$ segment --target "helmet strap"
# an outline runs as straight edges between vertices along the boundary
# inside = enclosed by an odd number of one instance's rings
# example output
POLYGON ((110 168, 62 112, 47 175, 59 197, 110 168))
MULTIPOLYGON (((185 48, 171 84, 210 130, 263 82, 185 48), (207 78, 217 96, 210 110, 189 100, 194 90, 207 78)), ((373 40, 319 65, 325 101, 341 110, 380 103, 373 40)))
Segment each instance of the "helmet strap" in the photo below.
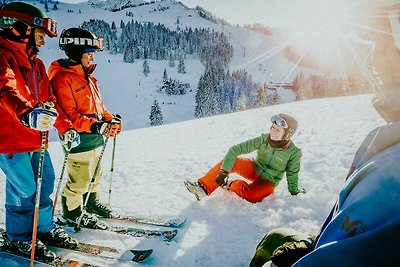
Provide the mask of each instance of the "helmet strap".
POLYGON ((19 31, 18 33, 18 29, 17 31, 11 24, 9 27, 9 28, 13 34, 19 38, 22 42, 26 43, 28 42, 32 27, 28 25, 26 25, 27 27, 24 35, 23 37, 19 31))

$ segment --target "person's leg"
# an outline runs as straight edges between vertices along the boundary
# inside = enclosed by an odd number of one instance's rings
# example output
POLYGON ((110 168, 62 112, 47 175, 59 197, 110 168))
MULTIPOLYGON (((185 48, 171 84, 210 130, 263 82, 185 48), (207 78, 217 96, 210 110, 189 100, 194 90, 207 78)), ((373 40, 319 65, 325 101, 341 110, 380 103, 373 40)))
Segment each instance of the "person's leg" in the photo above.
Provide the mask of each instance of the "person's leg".
POLYGON ((218 163, 207 172, 203 177, 198 179, 198 181, 203 187, 208 196, 218 188, 218 184, 215 181, 216 177, 218 174, 220 170, 221 164, 222 166, 222 161, 221 161, 218 163))
MULTIPOLYGON (((235 173, 251 181, 253 181, 256 174, 255 171, 254 166, 251 159, 245 158, 237 158, 233 167, 230 173, 235 173)), ((219 187, 215 180, 220 170, 223 161, 221 161, 208 171, 205 176, 199 179, 198 180, 203 187, 206 191, 208 195, 209 195, 219 187)))
MULTIPOLYGON (((55 176, 54 170, 50 156, 46 149, 43 163, 42 176, 41 194, 40 199, 39 213, 38 222, 38 233, 46 233, 54 228, 53 219, 52 209, 53 205, 53 201, 51 198, 51 194, 53 193, 55 176)), ((36 152, 32 154, 31 162, 33 171, 35 178, 35 182, 37 179, 39 162, 40 156, 40 152, 36 152)))
MULTIPOLYGON (((97 163, 98 163, 102 147, 96 148, 98 149, 93 150, 93 153, 91 157, 91 177, 93 177, 96 167, 97 163)), ((88 193, 96 193, 97 191, 103 175, 103 171, 101 161, 98 168, 99 168, 94 181, 91 192, 88 193)))
POLYGON ((83 206, 83 194, 87 192, 92 178, 95 166, 91 166, 97 164, 97 161, 95 161, 95 149, 90 151, 85 152, 70 154, 67 163, 67 170, 68 178, 65 186, 62 192, 62 196, 65 197, 67 209, 71 211, 83 206))
POLYGON ((272 193, 273 193, 274 189, 274 187, 272 183, 268 181, 264 180, 260 178, 256 178, 253 182, 249 184, 245 181, 241 180, 236 180, 231 183, 228 189, 234 192, 239 196, 247 200, 248 201, 253 203, 261 201, 266 197, 272 193))
POLYGON ((7 237, 12 240, 30 241, 32 237, 33 220, 36 185, 34 178, 34 173, 32 169, 30 153, 18 153, 11 156, 4 154, 0 154, 0 166, 6 176, 6 201, 5 205, 6 209, 6 220, 5 218, 7 237))

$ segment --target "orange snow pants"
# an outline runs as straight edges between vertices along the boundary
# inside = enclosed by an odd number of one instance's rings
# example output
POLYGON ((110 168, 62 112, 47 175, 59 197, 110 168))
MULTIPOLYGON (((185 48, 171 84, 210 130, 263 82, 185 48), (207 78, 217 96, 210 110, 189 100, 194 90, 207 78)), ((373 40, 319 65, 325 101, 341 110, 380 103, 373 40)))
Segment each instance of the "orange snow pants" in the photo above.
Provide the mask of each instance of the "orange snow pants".
MULTIPOLYGON (((251 159, 245 158, 237 158, 233 167, 230 173, 235 173, 243 177, 251 182, 251 183, 241 180, 233 180, 229 187, 229 190, 235 192, 239 196, 243 198, 252 203, 258 202, 262 200, 269 195, 274 192, 274 187, 272 183, 259 177, 255 170, 254 166, 251 159)), ((198 180, 204 188, 208 196, 217 189, 218 185, 215 180, 220 170, 223 161, 221 161, 208 171, 203 177, 198 180)))

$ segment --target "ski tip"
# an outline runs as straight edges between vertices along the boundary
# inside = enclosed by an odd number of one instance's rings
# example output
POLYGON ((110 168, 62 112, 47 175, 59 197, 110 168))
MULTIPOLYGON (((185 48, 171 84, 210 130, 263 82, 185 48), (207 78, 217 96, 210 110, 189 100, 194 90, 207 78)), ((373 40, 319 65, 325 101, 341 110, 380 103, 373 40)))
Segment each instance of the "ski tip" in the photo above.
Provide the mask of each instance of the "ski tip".
POLYGON ((162 234, 163 236, 166 240, 167 241, 169 242, 170 241, 177 235, 178 231, 179 230, 172 230, 170 231, 163 231, 162 234))
POLYGON ((176 228, 180 228, 181 227, 185 224, 186 220, 186 218, 182 219, 173 219, 169 221, 169 225, 168 226, 176 228))
POLYGON ((145 260, 152 254, 153 250, 154 249, 150 249, 146 250, 129 250, 134 254, 134 258, 133 256, 132 261, 137 262, 141 262, 145 260))

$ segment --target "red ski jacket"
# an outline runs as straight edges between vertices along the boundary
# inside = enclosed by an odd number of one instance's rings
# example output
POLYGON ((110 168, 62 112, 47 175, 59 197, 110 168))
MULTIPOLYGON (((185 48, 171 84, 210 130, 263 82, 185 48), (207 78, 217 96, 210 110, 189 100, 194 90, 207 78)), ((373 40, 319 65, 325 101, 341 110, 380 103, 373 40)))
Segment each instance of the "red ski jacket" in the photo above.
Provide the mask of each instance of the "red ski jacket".
POLYGON ((39 151, 41 146, 41 132, 28 128, 21 123, 21 118, 23 114, 31 109, 39 102, 50 101, 54 103, 59 116, 56 121, 55 126, 60 134, 64 133, 68 128, 73 128, 71 123, 59 107, 53 94, 51 89, 49 80, 43 62, 36 57, 38 53, 32 53, 26 49, 26 44, 12 41, 0 36, 0 136, 0 154, 11 154, 23 152, 30 152, 39 151))

